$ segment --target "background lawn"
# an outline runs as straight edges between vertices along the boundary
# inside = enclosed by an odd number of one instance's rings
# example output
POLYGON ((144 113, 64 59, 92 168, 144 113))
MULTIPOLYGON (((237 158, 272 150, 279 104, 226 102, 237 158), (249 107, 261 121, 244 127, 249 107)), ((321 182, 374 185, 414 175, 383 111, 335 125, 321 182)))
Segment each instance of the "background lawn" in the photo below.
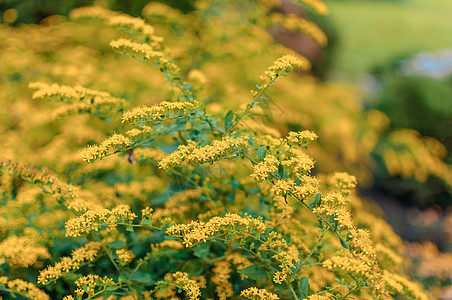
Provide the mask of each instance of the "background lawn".
POLYGON ((327 0, 330 11, 331 17, 337 27, 340 43, 334 66, 333 78, 354 79, 361 73, 371 70, 372 66, 384 64, 395 58, 402 57, 422 51, 443 49, 452 47, 452 0, 417 0, 395 1, 341 1, 327 0))

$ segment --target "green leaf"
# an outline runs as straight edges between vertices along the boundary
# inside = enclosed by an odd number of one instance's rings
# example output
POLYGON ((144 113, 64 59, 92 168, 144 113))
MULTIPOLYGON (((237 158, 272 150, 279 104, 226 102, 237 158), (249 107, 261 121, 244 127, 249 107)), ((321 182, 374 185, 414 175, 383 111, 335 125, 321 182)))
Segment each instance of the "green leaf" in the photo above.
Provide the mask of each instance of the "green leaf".
POLYGON ((232 128, 232 125, 234 114, 232 110, 229 110, 225 117, 224 122, 225 130, 228 131, 232 128))
POLYGON ((132 226, 127 226, 126 229, 126 231, 133 232, 134 232, 134 230, 132 226))
POLYGON ((183 89, 187 90, 191 88, 191 85, 189 84, 185 84, 183 87, 183 89))
POLYGON ((339 238, 341 244, 344 248, 349 249, 349 246, 343 238, 338 234, 337 234, 339 238))
POLYGON ((279 179, 284 179, 285 177, 286 174, 287 176, 287 171, 286 173, 285 169, 282 164, 279 164, 278 171, 279 179))
POLYGON ((201 258, 207 258, 208 255, 210 250, 210 245, 206 243, 202 243, 204 244, 201 244, 192 248, 195 252, 194 255, 201 258))
POLYGON ((251 279, 254 280, 258 280, 262 279, 266 277, 266 269, 264 265, 252 265, 250 266, 240 270, 238 270, 238 273, 245 275, 251 279))
POLYGON ((148 219, 143 219, 142 221, 142 225, 150 225, 148 226, 152 225, 152 222, 148 219))
POLYGON ((132 274, 131 279, 131 280, 143 283, 153 283, 153 280, 151 274, 149 273, 144 272, 140 271, 136 271, 136 272, 132 274))
POLYGON ((309 291, 309 281, 307 277, 305 276, 303 276, 300 281, 299 284, 301 294, 301 298, 299 299, 304 299, 308 297, 309 291))
POLYGON ((315 197, 313 202, 310 203, 310 207, 312 208, 317 207, 321 204, 321 193, 317 193, 315 197))
POLYGON ((118 282, 127 282, 128 279, 130 275, 128 272, 122 271, 119 276, 118 278, 118 282))
POLYGON ((115 241, 108 243, 108 247, 109 246, 116 249, 121 249, 125 247, 127 245, 126 242, 119 240, 115 240, 115 241))
POLYGON ((257 149, 257 154, 259 161, 262 161, 265 157, 266 152, 266 148, 264 146, 260 146, 258 150, 257 149))
POLYGON ((183 272, 188 273, 190 277, 202 275, 205 270, 205 268, 203 267, 201 262, 197 260, 188 260, 184 265, 181 270, 183 272))

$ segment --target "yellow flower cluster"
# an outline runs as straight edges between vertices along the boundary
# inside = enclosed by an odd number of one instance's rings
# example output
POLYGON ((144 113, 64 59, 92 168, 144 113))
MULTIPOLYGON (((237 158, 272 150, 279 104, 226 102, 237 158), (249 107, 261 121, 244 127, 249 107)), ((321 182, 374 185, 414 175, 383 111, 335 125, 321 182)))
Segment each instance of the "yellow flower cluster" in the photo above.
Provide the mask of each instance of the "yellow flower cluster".
POLYGON ((423 182, 427 179, 429 175, 433 175, 452 185, 452 167, 448 164, 444 163, 443 159, 447 152, 446 148, 440 142, 435 139, 427 137, 423 137, 416 131, 408 129, 399 129, 390 133, 389 140, 391 146, 386 146, 383 150, 383 157, 389 173, 394 176, 410 177, 413 174, 417 181, 423 182))
POLYGON ((60 101, 71 102, 77 100, 79 101, 89 99, 90 101, 95 99, 96 97, 120 101, 126 101, 123 99, 117 98, 113 98, 110 93, 101 91, 87 89, 80 86, 71 87, 54 83, 50 85, 46 83, 40 82, 33 82, 29 84, 29 88, 36 90, 33 94, 32 98, 35 99, 50 99, 48 100, 55 99, 60 101))
MULTIPOLYGON (((285 73, 289 72, 295 68, 309 68, 310 64, 306 58, 299 56, 290 55, 286 55, 277 59, 272 66, 271 66, 265 71, 263 76, 260 76, 261 82, 260 87, 257 89, 262 89, 272 84, 276 79, 276 78, 285 73)), ((259 94, 257 91, 252 91, 253 97, 259 94)))
POLYGON ((162 151, 158 149, 148 148, 138 148, 134 149, 133 154, 136 160, 142 160, 149 159, 152 161, 157 162, 161 160, 164 156, 166 154, 162 151))
POLYGON ((143 219, 150 219, 151 217, 151 215, 153 211, 153 209, 149 207, 145 207, 145 208, 141 210, 142 218, 143 219))
POLYGON ((188 102, 172 102, 164 101, 160 103, 150 107, 146 106, 136 107, 128 111, 124 112, 121 118, 123 123, 126 122, 130 123, 147 122, 157 121, 161 120, 165 118, 170 118, 178 116, 181 111, 186 112, 182 116, 186 117, 190 112, 196 110, 198 106, 198 101, 188 102))
POLYGON ((376 264, 376 249, 371 238, 371 234, 368 229, 356 228, 352 228, 350 231, 350 235, 349 240, 350 250, 354 252, 356 257, 364 257, 372 264, 376 264))
POLYGON ((46 293, 39 289, 31 283, 20 279, 10 280, 5 276, 0 276, 0 290, 2 285, 13 292, 24 296, 30 299, 35 300, 49 300, 50 298, 46 293))
MULTIPOLYGON (((389 260, 393 265, 400 266, 403 262, 403 257, 396 253, 396 252, 380 243, 377 243, 375 246, 376 251, 378 254, 378 259, 381 264, 382 264, 384 260, 385 262, 389 260)), ((451 266, 451 273, 452 271, 452 260, 451 258, 450 264, 446 264, 451 266)))
POLYGON ((231 263, 227 260, 221 260, 214 263, 213 274, 214 274, 211 278, 211 280, 216 286, 215 290, 219 300, 225 300, 233 296, 234 293, 232 284, 229 281, 231 270, 231 263))
MULTIPOLYGON (((242 269, 250 266, 254 264, 248 259, 239 252, 232 252, 232 253, 228 251, 226 259, 232 263, 236 268, 237 270, 241 270, 242 269)), ((244 274, 240 274, 242 279, 244 279, 246 276, 244 274)))
POLYGON ((383 273, 383 277, 389 287, 390 291, 394 293, 400 293, 402 292, 408 296, 412 299, 425 300, 429 299, 423 291, 422 287, 417 283, 411 281, 405 277, 401 275, 389 272, 386 269, 383 273))
POLYGON ((298 177, 299 183, 297 183, 291 179, 287 179, 275 180, 271 189, 272 193, 277 196, 293 195, 301 199, 304 199, 313 195, 317 194, 319 191, 319 183, 317 178, 311 176, 303 175, 298 177))
POLYGON ((187 295, 190 300, 194 300, 199 299, 199 298, 201 294, 200 289, 196 282, 194 280, 190 279, 187 273, 181 272, 177 272, 170 274, 169 278, 164 278, 171 281, 186 292, 187 295))
POLYGON ((143 36, 149 40, 153 46, 158 47, 164 38, 154 35, 154 28, 150 25, 145 23, 143 19, 134 17, 124 14, 117 13, 97 6, 89 6, 72 10, 69 16, 73 19, 82 18, 96 18, 100 19, 105 20, 108 25, 117 27, 126 31, 130 32, 134 34, 139 34, 143 36))
POLYGON ((371 267, 366 264, 363 260, 357 259, 349 255, 345 255, 341 256, 334 256, 328 259, 323 262, 323 266, 329 269, 337 269, 346 271, 355 274, 359 275, 363 275, 368 278, 372 278, 374 277, 372 273, 371 267))
POLYGON ((314 132, 307 130, 304 131, 294 132, 289 132, 287 136, 283 141, 285 141, 291 146, 292 146, 296 145, 305 147, 309 145, 311 141, 317 140, 318 136, 314 132))
POLYGON ((142 11, 142 15, 148 17, 146 18, 154 17, 159 19, 160 20, 164 19, 166 20, 170 20, 175 22, 179 22, 184 21, 184 15, 181 11, 170 6, 164 3, 156 2, 150 2, 144 7, 142 11))
POLYGON ((242 235, 251 235, 258 236, 264 233, 267 228, 261 218, 254 218, 248 215, 242 217, 236 214, 229 213, 222 217, 213 217, 207 222, 193 221, 188 224, 179 224, 169 227, 166 231, 167 235, 182 237, 183 239, 183 244, 187 247, 193 246, 206 241, 211 238, 225 234, 229 234, 229 238, 241 238, 242 235))
POLYGON ((121 28, 127 29, 133 32, 137 32, 142 34, 146 37, 153 41, 155 40, 159 42, 163 41, 163 38, 154 35, 154 28, 150 25, 145 23, 144 19, 128 16, 130 15, 117 15, 109 18, 108 20, 108 24, 114 26, 118 26, 121 28))
POLYGON ((352 216, 350 210, 348 209, 349 199, 345 196, 337 192, 333 192, 322 196, 321 204, 313 209, 313 213, 326 217, 327 219, 331 216, 335 216, 335 220, 338 220, 339 230, 352 229, 354 225, 353 224, 352 216))
POLYGON ((167 170, 181 164, 182 162, 195 164, 199 164, 216 161, 230 155, 234 155, 243 149, 247 145, 248 137, 241 137, 235 138, 227 136, 220 140, 215 140, 209 145, 198 147, 196 143, 192 141, 188 141, 188 145, 180 145, 177 150, 163 158, 159 163, 159 167, 167 170))
POLYGON ((37 170, 31 166, 19 165, 18 163, 14 163, 10 161, 0 161, 0 172, 16 176, 33 183, 39 186, 47 193, 51 194, 57 201, 61 202, 69 208, 77 212, 85 211, 86 210, 94 205, 80 196, 80 187, 72 185, 60 180, 47 169, 37 170))
POLYGON ((314 166, 314 160, 308 155, 300 149, 290 149, 289 152, 289 158, 281 162, 282 166, 285 168, 288 173, 296 173, 305 174, 309 173, 314 166))
POLYGON ((116 285, 113 279, 106 277, 108 276, 101 277, 97 275, 90 274, 85 276, 78 278, 75 282, 78 288, 75 291, 78 297, 82 297, 85 293, 89 296, 93 296, 96 292, 96 288, 100 288, 111 287, 116 285))
POLYGON ((241 296, 247 299, 256 300, 276 300, 281 299, 275 294, 270 292, 265 289, 260 289, 253 287, 251 287, 242 291, 241 290, 240 296, 241 296))
POLYGON ((324 261, 323 266, 329 269, 336 269, 343 270, 362 277, 365 278, 365 282, 370 283, 371 289, 381 296, 387 295, 386 284, 377 260, 375 247, 370 239, 370 233, 366 230, 353 228, 351 231, 350 250, 353 252, 347 252, 343 255, 334 256, 324 261))
POLYGON ((151 248, 154 252, 155 249, 163 248, 182 249, 184 248, 184 245, 180 242, 176 240, 166 240, 162 242, 157 244, 151 244, 151 248))
POLYGON ((441 253, 438 248, 437 245, 431 242, 427 242, 419 243, 414 242, 406 245, 407 252, 408 256, 417 261, 416 267, 416 271, 417 275, 426 278, 431 277, 435 277, 441 280, 446 280, 452 276, 452 253, 449 252, 441 253))
POLYGON ((333 176, 333 182, 334 182, 337 189, 341 191, 344 195, 347 195, 356 187, 357 183, 356 177, 349 174, 345 172, 335 172, 333 176))
POLYGON ((73 251, 71 257, 64 257, 58 262, 53 266, 49 266, 45 269, 40 272, 37 281, 40 284, 46 285, 51 281, 53 281, 75 270, 78 270, 82 264, 89 262, 93 262, 96 258, 101 248, 101 244, 97 242, 88 242, 83 246, 73 251))
POLYGON ((263 160, 263 161, 253 166, 254 171, 251 175, 252 178, 258 182, 261 182, 270 176, 270 173, 274 173, 278 171, 278 168, 279 162, 278 158, 272 155, 267 155, 263 160))
POLYGON ((121 38, 110 42, 110 46, 114 49, 118 51, 126 54, 132 57, 146 61, 149 61, 168 71, 172 74, 178 74, 180 69, 166 54, 157 48, 151 45, 134 42, 129 39, 121 38))
POLYGON ((271 257, 279 263, 279 267, 281 270, 276 272, 273 277, 273 281, 279 284, 283 284, 286 279, 288 275, 292 274, 292 270, 295 266, 300 260, 301 255, 296 246, 292 245, 289 245, 285 239, 283 239, 282 235, 274 231, 269 233, 268 240, 262 244, 262 248, 272 249, 272 253, 276 253, 271 257))
POLYGON ((133 220, 137 217, 135 214, 130 211, 130 207, 127 205, 120 205, 115 208, 111 210, 107 209, 89 210, 83 214, 79 216, 72 218, 67 221, 65 225, 66 231, 66 235, 72 237, 76 237, 88 234, 92 231, 99 231, 100 227, 105 226, 111 229, 116 227, 118 222, 119 223, 131 224, 133 220))
POLYGON ((90 163, 98 159, 102 158, 106 156, 110 153, 109 150, 114 152, 119 151, 125 151, 127 147, 131 145, 132 143, 130 139, 121 134, 114 134, 106 139, 99 145, 92 145, 85 148, 80 151, 84 161, 90 163))
POLYGON ((130 250, 121 249, 117 249, 119 250, 116 250, 116 254, 120 263, 121 266, 124 266, 128 264, 132 261, 135 256, 130 250))
POLYGON ((27 267, 34 264, 40 259, 49 259, 50 255, 46 247, 39 245, 38 241, 35 237, 31 236, 10 236, 0 242, 0 261, 5 260, 12 267, 27 267))
POLYGON ((196 69, 191 69, 186 78, 197 85, 203 86, 204 85, 207 83, 207 79, 205 75, 201 71, 196 69))
POLYGON ((79 112, 90 112, 94 110, 101 110, 110 111, 115 108, 118 109, 128 108, 128 102, 124 99, 113 97, 110 93, 84 88, 81 86, 72 87, 63 85, 53 84, 50 85, 42 82, 34 82, 29 84, 29 88, 36 90, 33 94, 33 99, 52 100, 70 103, 56 109, 52 113, 52 117, 57 118, 79 112))
POLYGON ((70 12, 69 16, 71 19, 86 18, 88 17, 91 18, 107 19, 118 15, 118 13, 112 11, 101 7, 99 6, 86 6, 88 7, 83 7, 74 9, 70 12))
POLYGON ((312 22, 295 14, 290 14, 284 15, 281 13, 273 13, 270 17, 273 24, 278 24, 282 26, 286 29, 292 31, 300 31, 314 39, 319 45, 323 47, 327 45, 327 37, 325 33, 321 30, 319 26, 312 22))

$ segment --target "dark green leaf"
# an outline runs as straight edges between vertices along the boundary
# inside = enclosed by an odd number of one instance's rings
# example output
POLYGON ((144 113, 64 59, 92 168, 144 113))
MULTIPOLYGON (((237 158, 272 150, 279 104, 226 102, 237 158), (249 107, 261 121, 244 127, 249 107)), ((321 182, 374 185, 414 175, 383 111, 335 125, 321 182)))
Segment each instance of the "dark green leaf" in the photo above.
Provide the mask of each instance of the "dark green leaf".
POLYGON ((349 246, 343 238, 339 235, 338 235, 341 244, 344 248, 349 249, 349 246))
POLYGON ((118 278, 118 282, 126 282, 128 279, 130 275, 130 274, 127 273, 129 272, 121 272, 121 273, 118 278))
POLYGON ((232 110, 229 110, 225 117, 224 122, 225 130, 228 131, 232 128, 232 125, 234 114, 232 110))
POLYGON ((315 197, 313 202, 310 203, 310 207, 312 208, 317 207, 321 204, 321 193, 317 193, 315 197))
POLYGON ((143 283, 151 283, 153 282, 152 277, 150 273, 142 272, 143 271, 138 271, 132 274, 134 275, 131 276, 131 280, 143 283))
POLYGON ((264 146, 260 146, 258 150, 257 151, 257 155, 259 160, 262 161, 264 159, 266 152, 266 148, 264 146))
POLYGON ((202 274, 203 274, 204 270, 205 270, 200 261, 194 260, 188 260, 184 265, 181 270, 183 272, 188 273, 190 277, 194 276, 198 276, 202 274))
POLYGON ((148 219, 143 219, 142 222, 143 225, 152 225, 152 222, 148 219))
POLYGON ((253 280, 258 280, 262 279, 266 277, 266 269, 264 265, 252 265, 250 266, 240 270, 238 270, 238 273, 246 275, 248 277, 253 280))
POLYGON ((279 164, 278 171, 279 179, 284 179, 285 171, 285 170, 282 164, 279 164))
POLYGON ((307 277, 305 276, 303 277, 302 277, 299 283, 301 295, 301 298, 299 299, 304 299, 308 297, 309 289, 309 281, 307 277))
POLYGON ((108 247, 109 246, 116 249, 121 249, 125 247, 127 245, 126 242, 119 240, 115 240, 115 241, 108 243, 108 247))
POLYGON ((206 242, 195 247, 193 247, 193 249, 195 252, 195 256, 203 258, 207 258, 207 257, 209 253, 210 247, 206 242))

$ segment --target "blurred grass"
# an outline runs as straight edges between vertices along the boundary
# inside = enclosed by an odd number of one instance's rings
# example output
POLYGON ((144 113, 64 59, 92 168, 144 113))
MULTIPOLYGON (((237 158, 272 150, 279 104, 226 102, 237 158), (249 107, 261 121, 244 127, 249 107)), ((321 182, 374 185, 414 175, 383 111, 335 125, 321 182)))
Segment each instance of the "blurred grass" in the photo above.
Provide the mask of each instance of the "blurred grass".
POLYGON ((336 59, 333 66, 332 77, 336 79, 354 79, 360 74, 370 70, 373 66, 387 63, 394 59, 426 50, 437 50, 447 48, 452 48, 452 0, 416 0, 394 1, 374 1, 352 0, 347 1, 327 0, 326 2, 330 9, 330 15, 337 27, 339 34, 340 43, 336 59))

